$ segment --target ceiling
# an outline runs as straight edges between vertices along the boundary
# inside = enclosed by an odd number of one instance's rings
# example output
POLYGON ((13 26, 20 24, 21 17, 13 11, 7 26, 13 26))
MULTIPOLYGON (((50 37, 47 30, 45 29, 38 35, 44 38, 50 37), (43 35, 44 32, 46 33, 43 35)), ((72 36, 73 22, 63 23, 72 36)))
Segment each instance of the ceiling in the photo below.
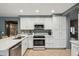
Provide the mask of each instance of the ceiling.
POLYGON ((21 15, 51 15, 52 14, 51 10, 54 10, 54 12, 52 12, 57 14, 58 13, 62 13, 66 11, 66 10, 70 8, 77 3, 0 3, 0 16, 6 16, 10 17, 11 15, 11 17, 21 15), (36 14, 35 10, 38 10, 36 14), (18 11, 21 10, 21 12, 18 11), (38 11, 39 11, 39 12, 38 13, 38 11))

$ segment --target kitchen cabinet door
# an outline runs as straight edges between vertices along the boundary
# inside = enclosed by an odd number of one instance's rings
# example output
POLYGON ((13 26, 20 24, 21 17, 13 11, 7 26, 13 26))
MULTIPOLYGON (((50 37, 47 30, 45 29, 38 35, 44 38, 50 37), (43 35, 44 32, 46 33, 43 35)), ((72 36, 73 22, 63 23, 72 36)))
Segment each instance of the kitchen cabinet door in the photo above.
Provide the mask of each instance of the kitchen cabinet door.
POLYGON ((44 37, 46 37, 45 42, 47 44, 52 44, 53 42, 53 37, 48 35, 46 36, 44 37))
POLYGON ((67 28, 67 23, 66 25, 67 22, 65 21, 67 21, 65 16, 55 15, 53 15, 52 21, 52 25, 53 35, 54 41, 55 39, 54 43, 53 43, 56 48, 66 48, 67 40, 67 30, 66 32, 67 28))
POLYGON ((29 36, 28 39, 28 48, 33 48, 33 37, 29 36))
POLYGON ((49 17, 21 17, 20 20, 20 29, 34 29, 34 25, 37 24, 44 24, 46 30, 47 29, 51 29, 52 27, 51 20, 53 20, 49 17))
POLYGON ((26 51, 28 47, 28 45, 27 38, 23 38, 25 39, 22 41, 22 54, 23 56, 26 51))
POLYGON ((53 37, 48 35, 46 36, 44 37, 46 37, 45 42, 46 45, 44 46, 47 48, 53 48, 53 44, 54 40, 53 42, 53 37))
POLYGON ((66 43, 62 40, 55 39, 53 45, 54 48, 66 48, 66 44, 68 43, 66 43), (63 44, 63 42, 64 42, 64 43, 63 44))
POLYGON ((25 40, 23 40, 22 43, 22 54, 23 56, 26 48, 25 47, 25 40))
POLYGON ((32 19, 33 21, 33 18, 23 17, 21 17, 20 20, 20 28, 21 30, 25 30, 34 29, 33 23, 32 19))
POLYGON ((34 17, 33 20, 33 26, 37 24, 43 24, 42 19, 39 17, 34 17))
POLYGON ((49 18, 44 18, 45 29, 52 29, 52 19, 48 17, 49 18))
POLYGON ((53 43, 49 44, 51 43, 46 43, 45 48, 53 48, 53 43))
POLYGON ((53 20, 49 17, 35 17, 34 20, 34 25, 37 24, 43 24, 46 30, 47 29, 51 29, 52 27, 51 20, 53 20))
POLYGON ((21 18, 20 19, 20 29, 23 30, 27 28, 27 25, 25 24, 29 24, 28 23, 25 19, 21 18))
POLYGON ((33 20, 33 18, 29 18, 28 20, 27 29, 34 29, 33 20))
POLYGON ((35 17, 34 20, 34 25, 37 24, 41 24, 46 25, 44 23, 44 19, 46 18, 42 17, 35 17))

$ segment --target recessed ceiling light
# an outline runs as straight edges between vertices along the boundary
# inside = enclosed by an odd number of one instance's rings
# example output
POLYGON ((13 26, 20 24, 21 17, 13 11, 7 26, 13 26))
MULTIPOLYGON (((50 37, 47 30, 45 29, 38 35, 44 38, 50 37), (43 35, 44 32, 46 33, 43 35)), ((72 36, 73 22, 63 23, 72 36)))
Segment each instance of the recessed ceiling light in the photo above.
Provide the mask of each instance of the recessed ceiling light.
POLYGON ((22 9, 18 11, 22 13, 24 11, 22 9))
POLYGON ((56 10, 51 10, 52 13, 56 12, 54 11, 56 10))
POLYGON ((37 13, 39 13, 39 10, 34 11, 37 13))

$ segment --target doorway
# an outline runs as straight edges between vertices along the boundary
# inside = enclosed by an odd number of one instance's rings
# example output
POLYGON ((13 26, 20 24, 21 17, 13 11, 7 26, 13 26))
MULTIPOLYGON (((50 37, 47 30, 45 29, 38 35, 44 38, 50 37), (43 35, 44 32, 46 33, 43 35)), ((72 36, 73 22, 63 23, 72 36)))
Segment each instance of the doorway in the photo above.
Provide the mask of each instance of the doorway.
POLYGON ((18 26, 18 22, 16 21, 5 21, 5 28, 6 34, 8 37, 13 36, 16 34, 17 34, 18 30, 17 32, 18 26))
POLYGON ((74 20, 70 20, 70 26, 71 28, 70 37, 76 39, 74 40, 78 40, 78 19, 72 19, 74 20))

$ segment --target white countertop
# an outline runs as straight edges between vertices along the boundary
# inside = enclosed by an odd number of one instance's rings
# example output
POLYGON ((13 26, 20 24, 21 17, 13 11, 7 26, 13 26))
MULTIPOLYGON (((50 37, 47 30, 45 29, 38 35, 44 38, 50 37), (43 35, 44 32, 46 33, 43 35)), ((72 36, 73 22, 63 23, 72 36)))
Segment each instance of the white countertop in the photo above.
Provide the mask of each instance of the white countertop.
POLYGON ((74 39, 75 38, 71 38, 70 42, 73 44, 78 45, 79 45, 79 41, 74 39))
POLYGON ((13 40, 13 38, 7 39, 1 39, 0 42, 0 50, 6 50, 10 48, 18 43, 22 41, 25 37, 29 37, 27 36, 24 37, 24 38, 20 39, 13 40))

